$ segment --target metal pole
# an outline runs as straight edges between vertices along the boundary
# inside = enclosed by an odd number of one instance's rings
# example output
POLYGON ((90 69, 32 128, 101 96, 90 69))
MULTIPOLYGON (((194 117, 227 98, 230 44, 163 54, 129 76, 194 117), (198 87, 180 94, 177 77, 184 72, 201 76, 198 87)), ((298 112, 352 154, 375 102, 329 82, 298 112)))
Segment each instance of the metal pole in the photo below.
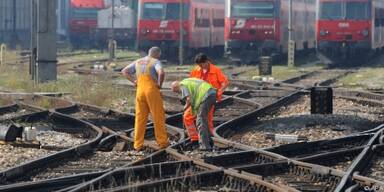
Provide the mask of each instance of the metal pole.
POLYGON ((116 44, 114 38, 114 26, 115 10, 115 0, 112 0, 112 5, 111 22, 111 31, 109 43, 109 53, 110 51, 109 60, 110 62, 114 60, 115 58, 115 49, 116 45, 114 44, 116 44))
POLYGON ((183 46, 184 42, 183 38, 184 34, 183 23, 183 0, 180 0, 179 17, 179 65, 183 65, 183 57, 184 59, 183 52, 184 54, 183 46))
POLYGON ((17 26, 17 7, 16 9, 17 1, 15 0, 13 0, 12 9, 13 14, 12 17, 13 22, 12 25, 12 34, 11 43, 11 47, 16 48, 16 46, 18 43, 18 37, 16 32, 17 26))
POLYGON ((30 53, 31 51, 30 61, 29 72, 31 76, 32 81, 33 80, 35 79, 36 71, 36 66, 37 48, 37 40, 36 42, 37 34, 37 0, 31 0, 31 20, 30 39, 30 53))
POLYGON ((4 57, 6 49, 6 45, 5 44, 1 44, 0 47, 0 66, 3 66, 4 62, 4 57))
POLYGON ((289 10, 288 27, 288 35, 289 33, 288 42, 288 66, 293 67, 294 65, 294 56, 295 44, 293 40, 293 26, 292 22, 293 10, 293 0, 289 0, 289 10))

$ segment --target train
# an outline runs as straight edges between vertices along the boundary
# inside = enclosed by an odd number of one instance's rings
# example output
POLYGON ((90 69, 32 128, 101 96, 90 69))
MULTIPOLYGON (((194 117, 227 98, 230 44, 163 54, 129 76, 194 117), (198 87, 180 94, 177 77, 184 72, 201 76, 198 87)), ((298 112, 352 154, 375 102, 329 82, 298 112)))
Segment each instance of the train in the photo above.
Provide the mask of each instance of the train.
POLYGON ((70 0, 70 5, 68 23, 68 32, 69 40, 75 48, 85 47, 89 47, 93 45, 94 40, 93 36, 91 32, 97 27, 97 14, 99 10, 105 9, 105 5, 104 0, 70 0))
MULTIPOLYGON (((113 20, 114 23, 113 28, 114 39, 119 47, 129 47, 133 48, 136 40, 137 22, 136 11, 128 6, 122 5, 120 6, 116 6, 114 12, 115 16, 113 20)), ((109 9, 105 9, 98 12, 97 25, 96 29, 91 32, 95 39, 95 42, 99 48, 104 48, 108 47, 108 41, 112 35, 111 27, 112 29, 112 7, 107 8, 109 9)))
MULTIPOLYGON (((288 34, 289 0, 226 0, 226 6, 225 29, 225 54, 229 59, 239 60, 243 63, 247 63, 258 62, 261 56, 267 56, 275 58, 284 55, 288 52, 288 34)), ((316 13, 316 0, 292 0, 292 6, 293 16, 292 20, 293 34, 293 39, 295 42, 295 49, 299 52, 305 52, 316 49, 316 33, 315 29, 316 13)))
POLYGON ((318 52, 322 57, 325 62, 329 64, 346 63, 345 61, 357 61, 365 55, 374 53, 382 49, 384 45, 384 1, 380 0, 318 0, 318 12, 316 25, 317 31, 317 46, 318 52))
POLYGON ((31 11, 30 13, 31 7, 31 0, 1 0, 0 3, 0 43, 7 43, 11 47, 15 48, 18 46, 25 48, 29 46, 30 38, 30 28, 31 24, 30 19, 31 11))
POLYGON ((224 49, 224 25, 225 5, 223 0, 183 0, 181 5, 180 0, 139 0, 138 16, 137 43, 138 49, 142 51, 147 51, 150 46, 159 46, 163 51, 163 56, 170 60, 177 60, 179 51, 179 47, 180 37, 182 37, 184 54, 186 59, 190 58, 198 52, 203 51, 212 56, 222 54, 224 49), (182 11, 182 20, 180 23, 180 11, 182 11), (180 34, 180 24, 183 28, 180 34))
POLYGON ((115 12, 113 22, 114 20, 113 33, 112 30, 112 0, 70 0, 70 12, 68 21, 69 25, 69 39, 71 44, 76 48, 82 48, 93 47, 102 49, 106 48, 108 44, 108 40, 112 37, 112 32, 114 39, 118 42, 118 46, 123 47, 133 47, 136 38, 137 8, 137 0, 114 0, 114 10, 115 12))
MULTIPOLYGON (((31 14, 31 10, 32 0, 0 0, 0 44, 3 43, 7 44, 9 48, 26 49, 30 49, 30 44, 31 14)), ((67 33, 67 18, 69 8, 68 7, 68 0, 57 0, 57 27, 58 39, 61 40, 66 39, 67 33)))

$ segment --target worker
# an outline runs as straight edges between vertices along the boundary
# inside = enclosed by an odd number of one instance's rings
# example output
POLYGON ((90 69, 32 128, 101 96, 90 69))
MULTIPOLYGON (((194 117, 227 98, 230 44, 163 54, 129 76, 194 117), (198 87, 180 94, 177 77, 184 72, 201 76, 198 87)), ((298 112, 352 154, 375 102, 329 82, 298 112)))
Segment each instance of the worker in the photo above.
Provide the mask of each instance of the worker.
MULTIPOLYGON (((197 65, 191 72, 190 75, 191 78, 196 78, 201 79, 207 82, 213 86, 217 91, 217 101, 220 101, 222 99, 222 95, 229 83, 228 79, 223 73, 221 69, 215 66, 211 60, 205 54, 199 53, 201 54, 196 55, 194 60, 197 65)), ((198 141, 198 137, 195 124, 196 118, 192 113, 190 108, 184 112, 183 118, 184 124, 191 139, 191 141, 198 141)), ((213 117, 214 115, 214 105, 210 110, 208 116, 209 128, 212 135, 214 131, 213 117)))
POLYGON ((155 134, 156 141, 160 148, 164 148, 168 146, 168 137, 165 125, 165 115, 162 97, 160 91, 165 77, 165 73, 159 60, 161 53, 160 47, 152 47, 149 51, 148 56, 137 60, 126 67, 122 70, 122 74, 136 86, 135 122, 134 131, 134 146, 135 150, 140 150, 143 148, 145 132, 149 113, 151 113, 154 124, 155 134), (136 79, 134 76, 136 73, 136 79))
POLYGON ((213 144, 209 128, 208 121, 208 116, 209 112, 213 106, 216 102, 217 90, 208 83, 200 79, 194 78, 187 78, 180 82, 176 81, 172 83, 172 90, 177 93, 181 94, 181 99, 185 104, 184 109, 191 108, 191 113, 196 116, 197 127, 199 139, 200 149, 209 151, 213 149, 213 144))

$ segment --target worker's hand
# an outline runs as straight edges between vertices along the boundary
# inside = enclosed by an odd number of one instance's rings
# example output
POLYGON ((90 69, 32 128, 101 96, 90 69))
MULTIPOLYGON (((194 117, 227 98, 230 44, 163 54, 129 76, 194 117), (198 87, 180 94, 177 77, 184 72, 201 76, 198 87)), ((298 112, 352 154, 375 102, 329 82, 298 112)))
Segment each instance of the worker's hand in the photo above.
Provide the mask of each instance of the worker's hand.
POLYGON ((133 83, 136 88, 137 86, 137 81, 136 79, 133 83))

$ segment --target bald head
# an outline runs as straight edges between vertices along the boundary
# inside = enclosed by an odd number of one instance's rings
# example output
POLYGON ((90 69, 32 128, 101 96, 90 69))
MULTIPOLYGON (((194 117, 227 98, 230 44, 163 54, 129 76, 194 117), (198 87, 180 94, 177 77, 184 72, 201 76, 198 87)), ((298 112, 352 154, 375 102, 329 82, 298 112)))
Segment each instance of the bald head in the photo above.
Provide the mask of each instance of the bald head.
POLYGON ((180 82, 178 81, 174 81, 173 83, 172 81, 171 87, 172 91, 178 93, 180 93, 180 82))
POLYGON ((157 59, 159 59, 161 55, 161 51, 159 47, 153 47, 149 49, 148 54, 150 57, 157 59))

